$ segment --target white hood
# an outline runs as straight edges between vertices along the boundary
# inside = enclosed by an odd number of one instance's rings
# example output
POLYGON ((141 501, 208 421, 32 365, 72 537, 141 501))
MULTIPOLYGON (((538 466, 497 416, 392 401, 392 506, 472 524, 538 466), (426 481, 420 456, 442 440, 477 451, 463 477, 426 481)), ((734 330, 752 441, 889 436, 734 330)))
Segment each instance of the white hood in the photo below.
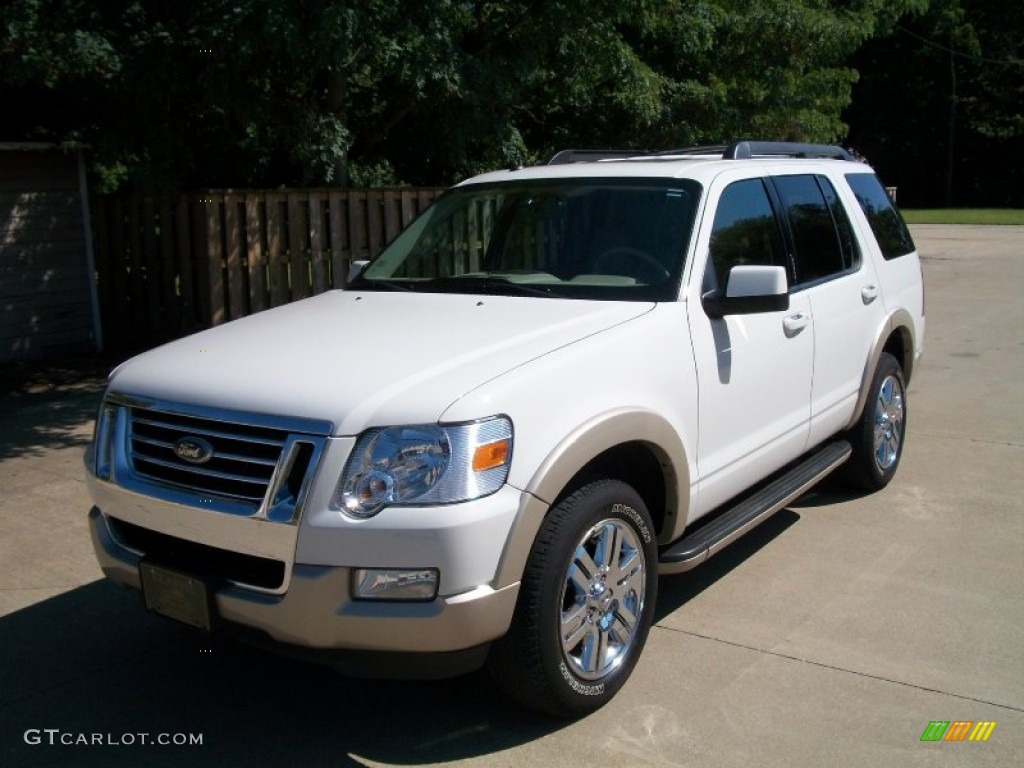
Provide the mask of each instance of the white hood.
POLYGON ((284 416, 312 418, 333 422, 335 435, 354 435, 373 425, 434 422, 448 406, 480 385, 535 358, 646 313, 655 305, 650 303, 604 302, 451 294, 334 291, 208 330, 149 351, 123 364, 111 377, 110 391, 160 400, 284 416))

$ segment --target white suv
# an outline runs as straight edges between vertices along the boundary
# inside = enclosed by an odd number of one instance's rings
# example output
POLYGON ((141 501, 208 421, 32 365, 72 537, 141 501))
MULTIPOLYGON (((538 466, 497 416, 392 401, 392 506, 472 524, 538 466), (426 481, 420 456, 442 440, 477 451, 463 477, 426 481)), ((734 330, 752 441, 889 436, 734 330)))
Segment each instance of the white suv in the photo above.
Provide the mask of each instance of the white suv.
POLYGON ((87 459, 95 550, 108 578, 143 591, 148 609, 205 629, 227 629, 272 647, 305 652, 353 675, 445 676, 487 664, 500 688, 528 706, 571 717, 600 707, 624 684, 642 651, 655 607, 658 575, 689 570, 787 504, 836 467, 861 488, 880 489, 897 470, 906 431, 906 386, 923 347, 924 301, 920 263, 908 231, 870 168, 833 146, 743 142, 724 147, 655 153, 563 152, 549 166, 487 173, 452 188, 344 289, 261 313, 163 346, 122 364, 111 376, 87 459))

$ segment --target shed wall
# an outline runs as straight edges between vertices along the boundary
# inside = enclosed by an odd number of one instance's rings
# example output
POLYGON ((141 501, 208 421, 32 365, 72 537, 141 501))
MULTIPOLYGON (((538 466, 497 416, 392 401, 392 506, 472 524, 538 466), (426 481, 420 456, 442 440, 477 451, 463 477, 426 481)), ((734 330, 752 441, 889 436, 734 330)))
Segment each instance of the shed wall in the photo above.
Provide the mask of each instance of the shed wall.
POLYGON ((76 154, 53 150, 0 150, 0 362, 44 357, 68 351, 84 351, 94 349, 92 308, 76 154))

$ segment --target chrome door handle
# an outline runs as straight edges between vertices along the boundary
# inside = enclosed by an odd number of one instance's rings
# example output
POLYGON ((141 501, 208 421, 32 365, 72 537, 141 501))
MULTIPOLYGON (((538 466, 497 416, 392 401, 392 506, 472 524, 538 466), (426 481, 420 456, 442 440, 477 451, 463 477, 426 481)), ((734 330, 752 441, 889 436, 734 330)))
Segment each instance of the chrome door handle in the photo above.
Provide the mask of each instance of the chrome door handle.
POLYGON ((869 285, 862 288, 861 295, 863 303, 867 305, 873 302, 878 296, 879 292, 877 286, 873 285, 869 285))
POLYGON ((783 325, 785 334, 788 338, 792 338, 805 328, 808 324, 810 320, 810 316, 802 312, 788 316, 783 319, 783 325))

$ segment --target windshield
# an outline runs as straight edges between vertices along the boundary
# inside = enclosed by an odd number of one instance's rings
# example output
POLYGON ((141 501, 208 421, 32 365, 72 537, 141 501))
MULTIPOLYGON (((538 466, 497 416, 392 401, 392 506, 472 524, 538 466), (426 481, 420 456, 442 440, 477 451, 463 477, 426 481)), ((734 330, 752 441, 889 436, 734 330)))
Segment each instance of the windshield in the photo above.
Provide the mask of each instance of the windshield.
POLYGON ((372 262, 350 287, 356 289, 525 295, 562 298, 650 301, 675 300, 701 185, 689 180, 576 178, 470 185, 453 189, 444 195, 372 262))

